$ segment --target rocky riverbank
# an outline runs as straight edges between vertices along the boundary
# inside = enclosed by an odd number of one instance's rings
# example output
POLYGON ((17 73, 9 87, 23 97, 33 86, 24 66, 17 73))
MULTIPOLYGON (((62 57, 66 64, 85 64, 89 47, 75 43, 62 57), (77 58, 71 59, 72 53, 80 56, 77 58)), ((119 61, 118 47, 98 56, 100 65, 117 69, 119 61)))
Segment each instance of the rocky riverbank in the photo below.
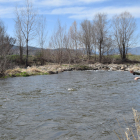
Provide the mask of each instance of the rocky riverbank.
POLYGON ((136 71, 140 71, 140 64, 110 64, 106 65, 108 64, 94 63, 96 64, 79 65, 81 64, 75 65, 70 65, 66 64, 60 65, 56 64, 52 64, 41 66, 35 66, 24 68, 17 67, 13 69, 10 69, 5 72, 5 77, 13 77, 24 76, 39 75, 56 74, 60 73, 64 71, 81 70, 99 70, 116 71, 129 71, 131 70, 136 71))

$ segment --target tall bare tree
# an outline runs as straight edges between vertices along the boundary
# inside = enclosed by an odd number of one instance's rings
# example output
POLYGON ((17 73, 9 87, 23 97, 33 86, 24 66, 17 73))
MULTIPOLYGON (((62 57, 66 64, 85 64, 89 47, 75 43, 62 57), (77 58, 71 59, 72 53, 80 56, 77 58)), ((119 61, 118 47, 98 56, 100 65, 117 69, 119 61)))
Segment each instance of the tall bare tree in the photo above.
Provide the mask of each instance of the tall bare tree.
POLYGON ((40 55, 41 65, 45 64, 44 63, 44 55, 45 55, 44 51, 47 39, 47 35, 46 22, 46 17, 42 16, 40 16, 38 24, 37 32, 38 36, 38 42, 41 49, 40 55))
POLYGON ((66 32, 65 27, 62 27, 62 26, 59 20, 58 21, 57 28, 53 33, 51 37, 50 44, 51 47, 55 49, 54 52, 55 50, 54 54, 55 53, 54 57, 57 59, 55 59, 61 66, 63 58, 63 53, 65 46, 65 42, 64 44, 65 40, 65 38, 64 40, 66 32))
POLYGON ((96 15, 95 14, 94 21, 94 27, 95 27, 94 29, 96 33, 95 32, 96 40, 96 45, 98 46, 99 54, 99 62, 101 62, 104 51, 104 50, 106 46, 105 40, 107 39, 108 33, 108 29, 107 25, 108 25, 107 19, 107 15, 106 14, 102 14, 100 13, 96 15))
POLYGON ((92 38, 92 26, 90 21, 86 20, 84 20, 81 24, 81 30, 79 35, 80 39, 80 40, 85 46, 87 57, 89 61, 90 59, 90 58, 92 51, 92 47, 93 43, 92 38))
MULTIPOLYGON (((71 62, 72 58, 72 55, 74 51, 74 49, 73 44, 74 46, 73 41, 71 37, 71 27, 68 32, 68 33, 65 34, 64 39, 64 43, 66 50, 66 54, 68 57, 69 67, 71 62)), ((74 56, 73 55, 73 57, 74 57, 74 56)))
POLYGON ((136 22, 133 16, 128 12, 124 12, 119 15, 114 16, 113 21, 114 37, 114 38, 116 45, 119 49, 120 55, 121 55, 121 59, 124 60, 126 59, 126 55, 130 46, 131 48, 135 43, 136 45, 136 39, 135 35, 136 27, 136 22))
POLYGON ((18 45, 20 53, 20 64, 22 64, 23 60, 23 52, 24 38, 21 30, 20 21, 17 19, 15 22, 15 30, 16 42, 17 46, 18 45))
POLYGON ((29 41, 33 39, 35 37, 37 29, 36 31, 37 26, 36 28, 37 22, 37 15, 32 3, 31 2, 30 0, 26 0, 25 7, 21 8, 20 9, 16 8, 16 20, 19 25, 21 31, 24 37, 26 44, 26 68, 28 65, 28 49, 29 41))
POLYGON ((72 24, 72 26, 70 26, 69 33, 69 37, 71 38, 71 42, 73 46, 73 48, 75 51, 75 55, 74 58, 75 56, 74 61, 77 62, 79 51, 78 52, 79 44, 79 40, 78 33, 77 24, 75 20, 72 24))

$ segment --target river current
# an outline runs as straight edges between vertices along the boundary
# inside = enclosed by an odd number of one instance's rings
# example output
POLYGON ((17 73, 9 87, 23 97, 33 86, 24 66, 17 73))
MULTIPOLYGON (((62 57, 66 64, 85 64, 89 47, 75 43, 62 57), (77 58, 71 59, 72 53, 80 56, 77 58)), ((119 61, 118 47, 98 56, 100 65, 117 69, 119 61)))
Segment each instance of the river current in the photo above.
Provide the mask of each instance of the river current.
POLYGON ((140 81, 134 81, 134 76, 128 72, 114 71, 115 72, 107 71, 73 71, 71 72, 64 72, 59 74, 53 75, 32 76, 28 77, 18 77, 14 78, 0 79, 0 140, 71 140, 113 140, 118 139, 115 133, 120 129, 118 122, 120 123, 123 130, 129 126, 134 126, 134 121, 132 107, 140 112, 140 81), (127 125, 125 122, 126 119, 127 125))

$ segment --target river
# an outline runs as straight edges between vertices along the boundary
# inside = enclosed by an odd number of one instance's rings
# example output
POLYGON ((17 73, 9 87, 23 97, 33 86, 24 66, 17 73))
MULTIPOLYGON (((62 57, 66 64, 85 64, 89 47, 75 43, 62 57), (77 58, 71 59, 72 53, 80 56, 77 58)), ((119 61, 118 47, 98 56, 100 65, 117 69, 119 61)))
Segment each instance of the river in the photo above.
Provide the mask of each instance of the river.
POLYGON ((12 140, 10 139, 19 140, 113 140, 118 139, 115 133, 120 129, 120 127, 117 121, 118 120, 124 130, 127 126, 124 120, 125 117, 128 125, 134 125, 134 122, 132 108, 140 111, 140 81, 134 81, 134 76, 128 72, 124 72, 116 71, 113 72, 109 71, 73 71, 71 72, 65 72, 58 74, 52 75, 48 75, 24 77, 19 77, 3 79, 0 79, 0 140, 12 140))

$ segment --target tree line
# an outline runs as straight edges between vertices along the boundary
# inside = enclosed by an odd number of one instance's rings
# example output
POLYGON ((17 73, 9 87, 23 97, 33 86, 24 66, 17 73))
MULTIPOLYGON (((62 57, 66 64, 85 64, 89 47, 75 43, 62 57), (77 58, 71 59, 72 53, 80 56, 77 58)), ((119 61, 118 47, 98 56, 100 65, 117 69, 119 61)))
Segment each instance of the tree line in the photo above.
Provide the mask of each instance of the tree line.
MULTIPOLYGON (((101 13, 97 13, 93 18, 93 20, 89 20, 85 19, 78 26, 75 20, 69 28, 69 30, 66 26, 62 26, 61 22, 58 20, 56 29, 52 33, 49 40, 47 37, 48 33, 46 22, 46 16, 40 16, 33 6, 30 0, 26 0, 26 2, 23 8, 15 7, 15 14, 16 18, 14 19, 15 23, 15 37, 11 37, 6 34, 5 26, 1 20, 0 23, 0 69, 7 69, 6 68, 7 60, 7 56, 11 48, 15 43, 19 46, 20 56, 20 62, 23 63, 23 47, 26 47, 26 55, 25 64, 26 68, 29 65, 28 60, 29 55, 28 51, 29 44, 34 38, 38 42, 38 46, 42 49, 38 54, 38 57, 42 66, 46 61, 56 62, 62 64, 66 59, 69 64, 72 62, 77 63, 82 59, 86 58, 88 62, 89 62, 94 54, 95 61, 103 62, 104 55, 112 54, 111 53, 113 49, 117 48, 121 57, 122 61, 126 61, 126 56, 130 47, 134 46, 137 42, 137 38, 135 33, 136 29, 136 21, 134 17, 128 12, 124 12, 120 14, 116 15, 111 19, 108 19, 107 14, 101 13), (98 52, 98 57, 96 56, 98 52)), ((4 70, 0 70, 1 74, 4 70)))

